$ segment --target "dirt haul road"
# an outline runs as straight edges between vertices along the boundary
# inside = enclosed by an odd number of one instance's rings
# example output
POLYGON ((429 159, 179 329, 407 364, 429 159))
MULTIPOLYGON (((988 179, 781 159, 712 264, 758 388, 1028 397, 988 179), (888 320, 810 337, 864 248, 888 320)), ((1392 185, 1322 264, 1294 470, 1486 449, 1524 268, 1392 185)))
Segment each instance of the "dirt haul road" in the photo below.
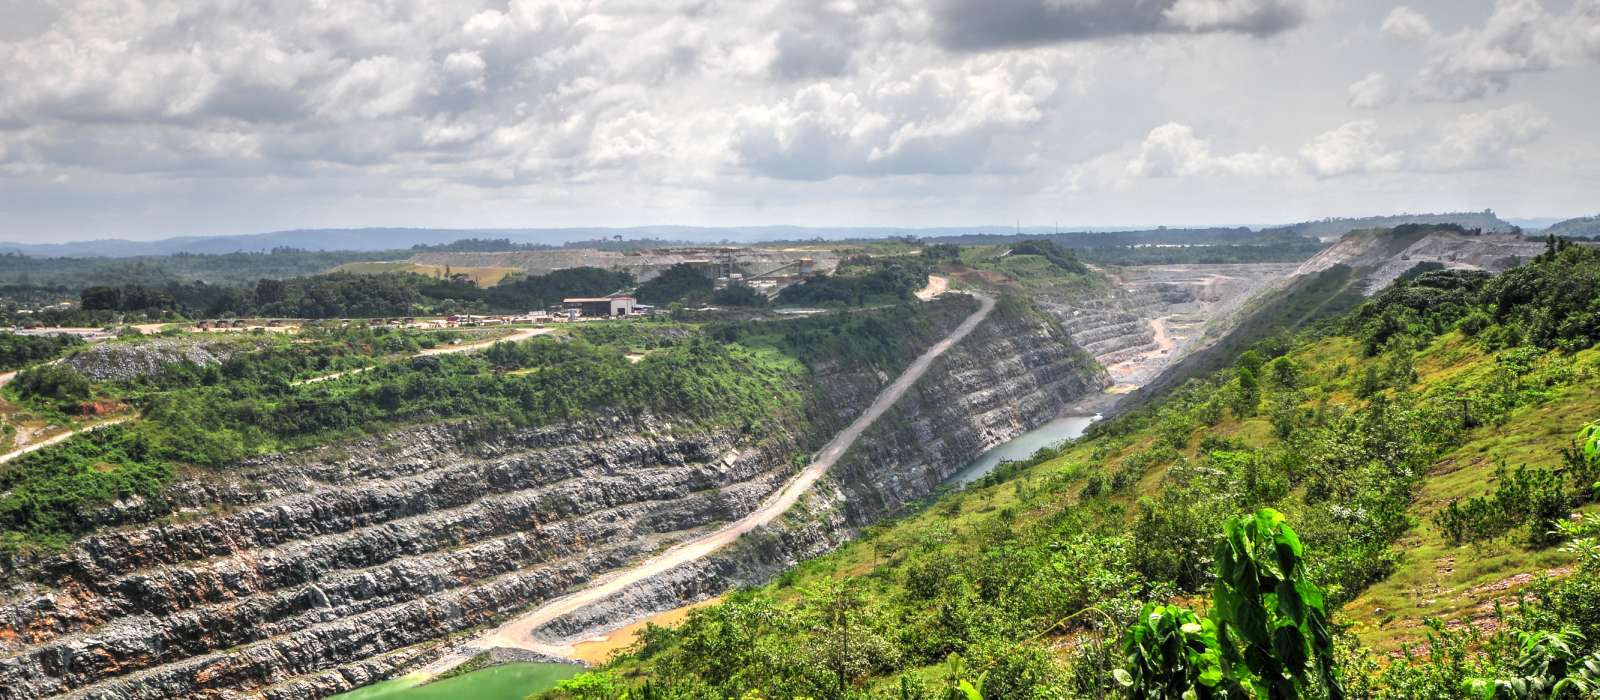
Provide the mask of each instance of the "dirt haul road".
POLYGON ((132 416, 123 416, 95 423, 73 430, 60 433, 0 455, 0 463, 8 462, 18 457, 64 441, 76 435, 83 434, 111 425, 118 424, 129 420, 132 416))
POLYGON ((533 638, 533 631, 558 618, 616 594, 634 584, 705 556, 730 543, 743 534, 772 521, 790 508, 846 452, 848 448, 928 370, 933 361, 973 331, 993 310, 996 301, 991 297, 974 294, 981 306, 948 335, 919 356, 893 383, 881 392, 863 414, 832 439, 803 471, 753 512, 721 529, 694 540, 680 544, 637 566, 603 578, 590 587, 554 600, 471 641, 422 669, 425 674, 444 673, 479 652, 499 647, 524 649, 552 656, 570 658, 573 652, 571 645, 541 643, 533 638))
MULTIPOLYGON (((111 425, 129 421, 134 416, 122 416, 60 433, 0 455, 0 463, 5 463, 23 455, 64 441, 76 435, 87 433, 111 425)), ((414 356, 423 356, 449 354, 477 351, 501 342, 517 342, 554 331, 548 328, 520 329, 513 334, 476 343, 423 350, 414 356)), ((293 382, 292 385, 313 384, 367 371, 373 367, 366 367, 293 382)), ((0 387, 13 380, 18 373, 14 371, 0 374, 0 387)))
MULTIPOLYGON (((518 330, 512 334, 470 344, 439 347, 420 351, 410 357, 416 357, 462 353, 480 350, 502 342, 519 342, 540 335, 554 333, 554 328, 534 328, 518 330)), ((320 383, 351 375, 359 374, 375 369, 375 365, 289 382, 291 386, 320 383)))

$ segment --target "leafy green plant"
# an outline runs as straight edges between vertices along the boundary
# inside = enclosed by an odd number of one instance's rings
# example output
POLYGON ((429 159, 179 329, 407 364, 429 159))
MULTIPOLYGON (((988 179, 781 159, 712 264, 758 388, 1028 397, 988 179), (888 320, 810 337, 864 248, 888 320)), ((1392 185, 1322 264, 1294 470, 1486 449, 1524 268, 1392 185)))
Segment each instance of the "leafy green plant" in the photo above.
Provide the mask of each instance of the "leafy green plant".
POLYGON ((1216 619, 1225 659, 1236 670, 1241 663, 1252 675, 1246 680, 1258 697, 1295 698, 1319 683, 1334 700, 1344 695, 1333 668, 1333 647, 1323 595, 1307 575, 1301 541, 1280 512, 1264 508, 1252 516, 1244 516, 1226 523, 1224 540, 1217 546, 1217 580, 1213 594, 1213 615, 1216 619))
POLYGON ((1570 628, 1553 631, 1520 633, 1521 653, 1514 667, 1516 675, 1505 678, 1471 678, 1464 686, 1471 694, 1484 700, 1539 698, 1564 698, 1591 697, 1600 690, 1600 651, 1583 657, 1580 651, 1586 641, 1582 634, 1570 628))
POLYGON ((1222 653, 1216 626, 1211 620, 1198 617, 1192 610, 1180 606, 1150 603, 1141 611, 1139 619, 1130 629, 1124 643, 1127 667, 1113 670, 1114 677, 1133 697, 1201 699, 1227 696, 1229 686, 1238 689, 1236 684, 1229 683, 1222 662, 1222 653))
MULTIPOLYGON (((1585 470, 1573 469, 1574 473, 1580 473, 1586 476, 1600 472, 1600 421, 1595 421, 1586 425, 1579 431, 1578 438, 1580 454, 1587 463, 1589 469, 1585 470)), ((1591 498, 1600 499, 1600 479, 1588 485, 1591 498)))
POLYGON ((946 672, 949 685, 944 696, 949 700, 984 700, 982 693, 987 675, 987 671, 980 673, 974 681, 968 678, 969 673, 966 668, 964 659, 958 653, 952 652, 946 658, 946 672))
POLYGON ((1217 547, 1215 583, 1210 614, 1202 620, 1183 607, 1148 605, 1126 640, 1127 667, 1115 676, 1135 697, 1200 698, 1234 696, 1279 699, 1299 698, 1319 690, 1334 700, 1344 697, 1335 669, 1333 645, 1323 595, 1306 574, 1303 546, 1281 513, 1266 509, 1228 521, 1217 547))

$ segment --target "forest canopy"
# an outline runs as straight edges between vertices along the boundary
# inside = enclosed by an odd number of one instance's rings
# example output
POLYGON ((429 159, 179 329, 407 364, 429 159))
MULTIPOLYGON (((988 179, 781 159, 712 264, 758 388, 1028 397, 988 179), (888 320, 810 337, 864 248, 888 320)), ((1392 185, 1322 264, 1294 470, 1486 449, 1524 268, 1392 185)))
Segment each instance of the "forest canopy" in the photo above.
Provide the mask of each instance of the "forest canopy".
POLYGON ((431 277, 405 273, 364 274, 336 273, 286 279, 260 279, 252 285, 214 285, 198 282, 160 285, 131 284, 87 287, 80 295, 81 308, 87 312, 104 311, 144 314, 148 316, 181 315, 192 318, 227 316, 277 316, 303 318, 365 317, 463 312, 522 312, 541 309, 560 302, 563 297, 608 294, 631 286, 634 278, 630 274, 590 267, 557 270, 547 274, 517 277, 491 287, 480 287, 467 279, 431 277))

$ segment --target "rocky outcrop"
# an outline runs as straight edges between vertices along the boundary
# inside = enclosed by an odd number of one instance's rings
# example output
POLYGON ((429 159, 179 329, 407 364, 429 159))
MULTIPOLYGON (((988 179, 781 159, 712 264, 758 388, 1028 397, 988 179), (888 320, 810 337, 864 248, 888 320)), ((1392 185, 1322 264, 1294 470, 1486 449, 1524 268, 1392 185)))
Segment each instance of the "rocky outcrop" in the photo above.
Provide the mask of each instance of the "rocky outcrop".
MULTIPOLYGON (((321 450, 254 460, 224 474, 193 475, 174 484, 155 502, 121 502, 95 516, 104 527, 57 555, 5 560, 1 572, 15 584, 0 599, 0 696, 22 698, 316 698, 357 687, 432 659, 443 640, 576 589, 597 577, 749 512, 786 480, 808 452, 859 414, 891 377, 888 371, 816 367, 807 416, 788 416, 764 426, 708 428, 672 415, 617 414, 482 439, 469 426, 420 428, 321 450)), ((705 570, 694 591, 761 579, 788 562, 826 550, 874 520, 924 495, 972 456, 1055 415, 1067 402, 1105 381, 1088 357, 1072 349, 1057 325, 1011 304, 943 358, 783 525, 749 538, 705 570)), ((615 607, 616 620, 639 614, 637 607, 615 607)))
POLYGON ((187 362, 200 366, 220 364, 247 347, 237 342, 199 342, 187 339, 159 338, 135 343, 105 343, 91 346, 66 358, 63 363, 94 382, 123 381, 156 374, 165 366, 180 362, 187 362))
POLYGON ((1416 265, 1427 262, 1440 264, 1448 268, 1480 269, 1499 273, 1544 252, 1544 242, 1512 233, 1463 234, 1434 228, 1406 233, 1385 230, 1358 232, 1345 236, 1332 246, 1301 264, 1295 272, 1295 276, 1308 276, 1342 264, 1353 269, 1363 278, 1363 293, 1369 296, 1379 291, 1416 265))

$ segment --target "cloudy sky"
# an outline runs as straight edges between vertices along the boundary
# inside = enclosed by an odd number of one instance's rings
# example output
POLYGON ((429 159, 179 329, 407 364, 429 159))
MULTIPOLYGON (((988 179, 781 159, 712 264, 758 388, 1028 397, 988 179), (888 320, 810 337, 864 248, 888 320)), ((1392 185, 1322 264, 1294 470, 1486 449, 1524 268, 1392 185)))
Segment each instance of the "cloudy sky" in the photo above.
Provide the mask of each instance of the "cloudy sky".
POLYGON ((297 227, 406 225, 463 227, 675 224, 946 225, 1006 223, 1075 226, 1280 222, 1332 215, 1493 208, 1506 216, 1567 216, 1600 212, 1600 0, 822 0, 173 0, 0 1, 0 240, 29 241, 248 232, 297 227))

